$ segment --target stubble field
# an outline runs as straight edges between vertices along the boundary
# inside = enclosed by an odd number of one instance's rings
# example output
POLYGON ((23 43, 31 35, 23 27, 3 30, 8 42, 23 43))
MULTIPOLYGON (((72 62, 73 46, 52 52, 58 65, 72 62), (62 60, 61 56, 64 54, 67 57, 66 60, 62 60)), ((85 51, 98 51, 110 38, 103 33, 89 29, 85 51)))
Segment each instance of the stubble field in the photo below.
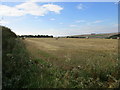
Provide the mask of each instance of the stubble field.
POLYGON ((57 40, 54 38, 25 38, 27 39, 23 40, 29 53, 31 60, 38 66, 35 77, 32 81, 37 83, 32 83, 30 87, 50 87, 79 88, 115 88, 119 87, 119 69, 118 50, 118 40, 112 39, 88 39, 68 38, 60 38, 57 40))
POLYGON ((118 40, 114 39, 91 39, 69 38, 59 38, 57 41, 56 38, 24 38, 26 39, 17 38, 16 34, 12 32, 11 31, 10 29, 3 27, 2 42, 3 40, 2 45, 2 51, 3 49, 2 55, 3 59, 2 66, 4 67, 3 70, 2 84, 3 88, 56 88, 118 88, 120 87, 119 82, 120 84, 120 65, 118 51, 118 40))
POLYGON ((54 38, 32 38, 30 39, 31 38, 25 40, 25 41, 27 48, 31 54, 32 57, 37 58, 42 58, 42 59, 47 61, 50 62, 56 66, 57 66, 61 67, 59 68, 70 69, 74 67, 86 67, 88 68, 92 66, 92 67, 96 66, 100 69, 105 69, 109 68, 113 66, 117 63, 118 55, 118 40, 106 39, 75 39, 61 38, 57 40, 54 38))

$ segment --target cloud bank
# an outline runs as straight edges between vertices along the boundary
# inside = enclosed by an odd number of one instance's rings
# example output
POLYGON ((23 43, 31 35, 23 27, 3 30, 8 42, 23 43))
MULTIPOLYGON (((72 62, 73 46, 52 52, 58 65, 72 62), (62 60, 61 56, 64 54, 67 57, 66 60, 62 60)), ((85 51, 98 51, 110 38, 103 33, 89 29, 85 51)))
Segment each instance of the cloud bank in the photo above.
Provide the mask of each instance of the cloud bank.
POLYGON ((57 14, 60 14, 60 11, 64 9, 61 7, 62 6, 51 4, 46 4, 39 6, 41 5, 37 5, 37 3, 33 2, 27 2, 20 4, 13 7, 12 7, 5 5, 0 5, 0 16, 22 16, 28 14, 36 16, 43 16, 47 14, 49 13, 47 12, 53 12, 57 14))

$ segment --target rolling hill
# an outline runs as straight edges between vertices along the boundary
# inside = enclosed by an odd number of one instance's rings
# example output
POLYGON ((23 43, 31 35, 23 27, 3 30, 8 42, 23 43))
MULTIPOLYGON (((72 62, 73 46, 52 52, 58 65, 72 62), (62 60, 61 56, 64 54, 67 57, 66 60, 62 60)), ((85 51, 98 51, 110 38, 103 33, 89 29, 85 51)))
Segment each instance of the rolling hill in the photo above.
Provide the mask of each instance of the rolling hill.
POLYGON ((111 38, 116 39, 118 35, 119 38, 120 36, 119 34, 120 34, 120 33, 102 33, 100 34, 89 34, 79 35, 69 36, 66 37, 70 38, 111 38), (114 38, 114 36, 115 36, 115 37, 114 38))

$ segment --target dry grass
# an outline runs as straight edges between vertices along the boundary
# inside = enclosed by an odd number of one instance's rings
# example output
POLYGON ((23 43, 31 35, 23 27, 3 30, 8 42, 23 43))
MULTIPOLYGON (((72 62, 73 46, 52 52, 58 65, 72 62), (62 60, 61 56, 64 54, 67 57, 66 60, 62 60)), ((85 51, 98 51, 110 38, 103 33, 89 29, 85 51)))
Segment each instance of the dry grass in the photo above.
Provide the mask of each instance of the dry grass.
POLYGON ((100 69, 105 69, 109 68, 113 66, 117 63, 118 54, 117 49, 118 51, 118 40, 108 39, 84 39, 66 38, 60 38, 59 40, 55 40, 55 38, 28 38, 30 39, 26 39, 25 41, 27 48, 30 52, 33 57, 36 58, 41 58, 50 62, 57 66, 59 66, 62 68, 66 69, 70 69, 74 67, 80 66, 81 68, 84 67, 89 68, 97 65, 99 68, 100 69))

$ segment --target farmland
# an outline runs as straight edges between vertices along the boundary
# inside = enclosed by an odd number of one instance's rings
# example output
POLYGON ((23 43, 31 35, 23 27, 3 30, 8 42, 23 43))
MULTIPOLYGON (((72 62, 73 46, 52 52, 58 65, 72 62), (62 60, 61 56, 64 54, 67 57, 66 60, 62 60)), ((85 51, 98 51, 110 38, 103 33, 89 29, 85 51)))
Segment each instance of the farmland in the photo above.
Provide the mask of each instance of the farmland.
MULTIPOLYGON (((66 87, 71 88, 69 87, 76 88, 74 87, 81 88, 91 88, 95 87, 100 88, 100 87, 107 88, 112 88, 119 87, 119 77, 118 54, 118 40, 108 39, 86 39, 66 38, 61 38, 57 40, 54 38, 25 38, 27 39, 23 40, 29 53, 31 57, 30 58, 39 65, 40 63, 44 65, 44 67, 47 67, 44 72, 48 74, 43 75, 44 79, 42 79, 43 81, 41 82, 45 84, 42 86, 41 87, 45 87, 44 85, 48 85, 48 87, 52 87, 44 81, 46 81, 53 84, 52 88, 53 87, 66 87), (52 78, 54 78, 53 81, 48 81, 52 78), (47 65, 43 63, 49 63, 49 65, 45 66, 47 65)), ((31 86, 31 87, 40 87, 40 85, 41 85, 39 80, 38 79, 39 84, 35 85, 37 84, 31 86)), ((38 74, 36 75, 42 75, 40 74, 42 73, 38 74)))
POLYGON ((3 44, 2 51, 3 49, 2 58, 3 62, 2 63, 3 69, 2 84, 3 88, 117 88, 119 87, 120 77, 120 69, 118 59, 118 40, 116 39, 91 39, 69 38, 58 38, 60 39, 52 38, 28 38, 22 39, 17 37, 15 33, 10 30, 9 28, 3 27, 2 38, 2 46, 3 44))
POLYGON ((72 37, 83 37, 96 38, 109 38, 111 36, 119 34, 120 33, 103 33, 99 34, 92 34, 80 35, 76 35, 72 37))
POLYGON ((86 65, 88 66, 92 66, 97 65, 100 69, 109 68, 113 66, 117 63, 118 54, 117 52, 118 48, 118 44, 117 40, 103 39, 72 39, 60 38, 59 40, 55 40, 55 38, 42 38, 38 39, 26 39, 25 42, 27 47, 31 54, 34 58, 41 58, 47 61, 52 63, 57 66, 59 66, 65 69, 70 69, 77 66, 85 67, 86 65))

